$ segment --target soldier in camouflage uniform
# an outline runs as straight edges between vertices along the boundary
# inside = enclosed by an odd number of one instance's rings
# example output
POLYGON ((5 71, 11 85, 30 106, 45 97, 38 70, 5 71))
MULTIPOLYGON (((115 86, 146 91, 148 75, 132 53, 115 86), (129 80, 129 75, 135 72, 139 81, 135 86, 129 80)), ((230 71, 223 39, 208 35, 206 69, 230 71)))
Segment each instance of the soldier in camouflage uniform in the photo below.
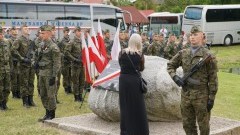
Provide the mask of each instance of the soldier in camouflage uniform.
MULTIPOLYGON (((17 58, 13 57, 11 57, 10 61, 11 77, 11 89, 13 98, 21 98, 20 93, 20 87, 19 72, 19 62, 17 58)), ((18 32, 16 28, 14 27, 13 26, 10 30, 10 36, 8 40, 10 44, 10 48, 12 47, 13 43, 17 38, 18 32)))
POLYGON ((142 46, 143 44, 142 49, 142 54, 147 55, 147 50, 150 45, 147 38, 147 33, 143 32, 141 35, 142 41, 142 46))
POLYGON ((104 33, 104 41, 106 48, 107 53, 107 57, 110 61, 111 57, 111 50, 113 43, 112 39, 111 41, 110 38, 110 32, 107 28, 104 33))
POLYGON ((22 35, 13 42, 12 50, 12 55, 18 59, 20 63, 19 67, 20 75, 20 91, 23 102, 23 106, 26 107, 35 106, 35 103, 33 102, 34 86, 34 77, 35 72, 32 66, 33 56, 33 49, 34 45, 32 43, 29 38, 29 30, 27 26, 28 25, 23 25, 20 30, 21 30, 22 35))
POLYGON ((191 46, 190 39, 190 34, 188 33, 184 35, 183 40, 183 45, 182 49, 186 49, 190 47, 191 46))
POLYGON ((70 39, 69 35, 70 29, 68 27, 64 27, 63 32, 64 36, 60 43, 58 45, 61 52, 61 57, 62 55, 61 60, 62 65, 61 67, 61 71, 63 78, 63 86, 65 90, 65 91, 67 94, 72 93, 71 84, 71 61, 64 56, 64 51, 66 47, 70 44, 70 39))
POLYGON ((175 34, 171 33, 170 32, 168 42, 165 48, 164 49, 164 58, 170 60, 177 52, 177 45, 175 41, 176 41, 176 37, 175 34))
POLYGON ((149 53, 147 54, 153 56, 157 56, 161 57, 162 56, 162 52, 160 51, 164 50, 161 48, 163 48, 163 44, 160 44, 158 34, 157 33, 153 33, 153 41, 150 46, 149 45, 147 52, 149 53))
POLYGON ((40 121, 47 120, 55 118, 56 102, 56 93, 57 85, 56 83, 57 79, 57 75, 60 69, 61 65, 61 56, 59 48, 51 39, 51 35, 52 27, 49 25, 43 25, 45 26, 41 26, 40 31, 41 29, 41 36, 44 44, 38 49, 39 56, 38 60, 39 60, 37 64, 39 68, 39 76, 40 92, 41 100, 43 105, 46 110, 46 115, 42 118, 38 120, 40 121))
POLYGON ((0 25, 0 73, 1 77, 0 80, 0 110, 4 110, 8 109, 7 105, 8 97, 10 93, 10 57, 11 53, 10 52, 10 46, 8 41, 4 37, 4 31, 2 27, 0 25))
POLYGON ((122 29, 119 34, 119 37, 121 49, 127 48, 128 46, 128 41, 126 39, 126 35, 124 31, 122 29))
POLYGON ((82 97, 83 90, 84 86, 85 77, 83 65, 82 60, 82 50, 81 33, 81 29, 78 25, 78 27, 76 27, 74 31, 75 35, 73 40, 71 41, 70 45, 66 46, 65 51, 65 55, 67 58, 68 59, 72 61, 71 70, 72 87, 75 101, 77 102, 81 102, 83 100, 82 97))
POLYGON ((199 126, 200 134, 203 135, 209 135, 210 129, 209 121, 210 119, 210 112, 213 107, 215 98, 218 88, 218 82, 217 71, 218 71, 216 58, 215 58, 208 49, 206 49, 202 43, 203 39, 203 33, 200 27, 194 25, 191 30, 191 34, 190 38, 191 42, 191 47, 187 49, 184 49, 180 51, 168 62, 167 67, 168 73, 179 86, 182 86, 181 99, 181 111, 182 117, 183 127, 185 131, 186 135, 198 135, 197 131, 196 119, 199 126), (180 66, 182 66, 184 74, 187 74, 194 65, 198 63, 202 59, 209 55, 210 53, 212 56, 211 60, 205 64, 189 78, 185 84, 183 82, 181 78, 176 75, 176 69, 180 66))
MULTIPOLYGON (((52 28, 52 32, 51 30, 52 35, 51 38, 54 43, 58 45, 59 43, 58 39, 56 37, 56 28, 53 24, 52 28)), ((59 88, 60 86, 61 71, 61 69, 60 69, 57 76, 57 83, 56 98, 56 103, 60 103, 57 97, 59 88)))

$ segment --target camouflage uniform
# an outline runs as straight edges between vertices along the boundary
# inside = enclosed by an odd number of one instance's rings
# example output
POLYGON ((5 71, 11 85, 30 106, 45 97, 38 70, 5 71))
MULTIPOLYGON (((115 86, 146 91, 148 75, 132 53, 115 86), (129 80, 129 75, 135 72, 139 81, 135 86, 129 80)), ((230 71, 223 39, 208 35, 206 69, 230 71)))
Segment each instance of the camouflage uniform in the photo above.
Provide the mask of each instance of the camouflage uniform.
MULTIPOLYGON (((10 51, 10 47, 9 43, 6 38, 5 40, 4 38, 0 40, 0 73, 0 110, 6 110, 8 108, 6 104, 7 104, 9 94, 10 94, 10 61, 10 55, 11 57, 10 51)), ((0 26, 0 33, 2 33, 3 35, 3 30, 0 26)))
MULTIPOLYGON (((19 72, 20 74, 19 69, 19 62, 17 58, 13 57, 11 57, 10 61, 11 65, 10 63, 11 75, 11 89, 13 97, 14 98, 18 98, 22 97, 20 95, 20 87, 19 72)), ((13 43, 13 42, 17 39, 11 36, 10 37, 8 40, 10 44, 10 48, 12 47, 13 43)))
POLYGON ((128 47, 128 42, 126 41, 121 40, 120 43, 121 48, 122 50, 128 47))
POLYGON ((61 60, 62 66, 61 65, 61 70, 63 78, 63 86, 64 88, 66 93, 71 93, 71 61, 64 56, 64 51, 66 47, 70 44, 70 38, 68 37, 63 37, 63 38, 59 44, 58 45, 61 52, 61 56, 62 56, 61 60))
POLYGON ((14 41, 12 48, 12 55, 17 58, 20 62, 19 69, 19 71, 21 71, 19 75, 20 75, 20 90, 21 96, 23 100, 23 104, 25 107, 34 106, 35 106, 35 103, 33 102, 34 84, 34 77, 35 72, 32 66, 32 62, 31 64, 33 53, 33 47, 31 44, 32 42, 27 38, 23 36, 21 36, 14 41))
POLYGON ((170 60, 177 52, 177 44, 176 46, 175 42, 169 42, 171 43, 167 43, 166 47, 164 49, 164 58, 170 60))
MULTIPOLYGON (((35 52, 35 56, 34 61, 37 61, 38 55, 38 48, 41 48, 42 43, 43 43, 41 39, 38 37, 34 40, 35 42, 35 49, 36 47, 35 52)), ((37 87, 38 93, 40 96, 40 92, 39 77, 39 69, 37 68, 35 68, 35 73, 37 77, 37 87)))
POLYGON ((144 55, 148 55, 148 54, 147 50, 150 45, 148 41, 145 41, 141 44, 143 44, 142 51, 142 52, 144 55))
MULTIPOLYGON (((196 120, 197 120, 199 126, 200 134, 203 135, 209 135, 210 131, 210 127, 209 123, 210 117, 209 101, 215 101, 215 96, 217 92, 218 88, 218 82, 217 71, 218 71, 216 58, 214 57, 207 63, 206 63, 187 80, 186 84, 182 86, 181 99, 181 110, 183 125, 186 135, 198 135, 197 131, 196 120)), ((212 53, 207 49, 202 46, 198 46, 194 54, 193 48, 184 49, 180 51, 169 61, 167 65, 168 65, 167 70, 171 77, 175 80, 176 73, 176 69, 181 65, 183 69, 183 74, 187 74, 193 66, 199 62, 201 58, 205 58, 208 54, 212 53)), ((212 102, 211 107, 213 107, 213 102, 212 102)))
POLYGON ((108 57, 110 58, 111 54, 112 44, 113 46, 113 41, 108 38, 105 38, 104 41, 105 44, 108 57))
POLYGON ((151 45, 150 45, 148 49, 148 53, 149 55, 163 57, 163 52, 164 44, 161 42, 153 41, 151 45))
MULTIPOLYGON (((85 77, 83 65, 81 57, 82 55, 82 44, 80 39, 75 36, 70 45, 66 46, 65 55, 68 59, 72 61, 71 70, 72 87, 75 100, 76 101, 82 101, 82 96, 84 85, 85 77)), ((77 27, 76 29, 78 29, 77 27)))

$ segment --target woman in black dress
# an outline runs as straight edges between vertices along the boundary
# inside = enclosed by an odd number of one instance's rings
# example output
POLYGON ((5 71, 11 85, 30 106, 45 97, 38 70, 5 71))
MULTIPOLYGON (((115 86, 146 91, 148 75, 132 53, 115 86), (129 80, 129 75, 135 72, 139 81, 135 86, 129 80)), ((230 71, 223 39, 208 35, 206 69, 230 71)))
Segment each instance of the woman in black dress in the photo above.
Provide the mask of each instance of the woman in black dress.
POLYGON ((120 134, 123 135, 149 135, 149 130, 146 112, 144 99, 143 94, 140 89, 140 78, 135 69, 139 71, 143 71, 144 67, 144 55, 142 55, 142 40, 140 35, 138 34, 132 34, 132 35, 129 40, 128 47, 120 52, 119 57, 119 62, 121 69, 119 81, 119 88, 120 110, 120 134))

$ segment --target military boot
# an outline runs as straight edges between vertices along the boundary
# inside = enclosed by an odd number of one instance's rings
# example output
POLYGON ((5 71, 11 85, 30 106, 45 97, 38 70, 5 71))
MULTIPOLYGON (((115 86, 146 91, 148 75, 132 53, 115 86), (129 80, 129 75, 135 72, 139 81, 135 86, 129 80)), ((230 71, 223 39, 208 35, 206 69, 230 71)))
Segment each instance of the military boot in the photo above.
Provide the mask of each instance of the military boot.
POLYGON ((7 101, 5 100, 3 100, 2 103, 2 107, 5 111, 6 110, 8 109, 7 105, 7 101))
POLYGON ((79 94, 78 97, 79 101, 82 102, 83 101, 82 94, 79 94))
POLYGON ((17 98, 17 92, 12 92, 12 98, 17 98))
POLYGON ((31 95, 32 96, 28 96, 28 102, 29 106, 36 106, 36 105, 33 100, 33 96, 31 95))
POLYGON ((71 86, 68 86, 68 92, 71 93, 72 93, 72 91, 71 86))
POLYGON ((74 99, 76 100, 73 101, 77 102, 80 102, 79 95, 74 95, 74 99))
POLYGON ((16 96, 19 100, 21 97, 20 91, 18 91, 16 92, 16 96))
POLYGON ((48 117, 44 120, 51 120, 55 118, 55 110, 50 110, 49 113, 49 117, 48 117))
POLYGON ((2 101, 1 103, 0 101, 0 110, 4 110, 3 105, 2 101))
POLYGON ((44 120, 48 119, 49 116, 50 118, 50 111, 46 109, 45 117, 44 115, 43 118, 39 118, 38 120, 39 122, 43 122, 44 120))
POLYGON ((28 101, 28 97, 27 96, 23 96, 25 97, 22 97, 23 105, 24 107, 29 108, 30 106, 28 101))
POLYGON ((69 94, 68 87, 66 88, 64 88, 66 94, 69 94))

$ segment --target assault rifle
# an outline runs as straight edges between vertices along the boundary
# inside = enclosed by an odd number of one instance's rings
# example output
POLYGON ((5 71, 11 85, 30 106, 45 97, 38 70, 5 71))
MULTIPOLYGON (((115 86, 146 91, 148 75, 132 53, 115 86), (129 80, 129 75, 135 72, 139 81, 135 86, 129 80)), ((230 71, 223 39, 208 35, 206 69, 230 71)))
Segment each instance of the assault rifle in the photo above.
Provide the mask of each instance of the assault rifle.
POLYGON ((212 59, 213 59, 213 58, 211 54, 208 54, 204 59, 200 59, 200 61, 191 68, 189 72, 188 72, 181 78, 178 76, 176 74, 173 78, 173 79, 179 87, 181 87, 185 85, 189 77, 190 77, 197 71, 202 68, 203 65, 207 63, 212 59))

